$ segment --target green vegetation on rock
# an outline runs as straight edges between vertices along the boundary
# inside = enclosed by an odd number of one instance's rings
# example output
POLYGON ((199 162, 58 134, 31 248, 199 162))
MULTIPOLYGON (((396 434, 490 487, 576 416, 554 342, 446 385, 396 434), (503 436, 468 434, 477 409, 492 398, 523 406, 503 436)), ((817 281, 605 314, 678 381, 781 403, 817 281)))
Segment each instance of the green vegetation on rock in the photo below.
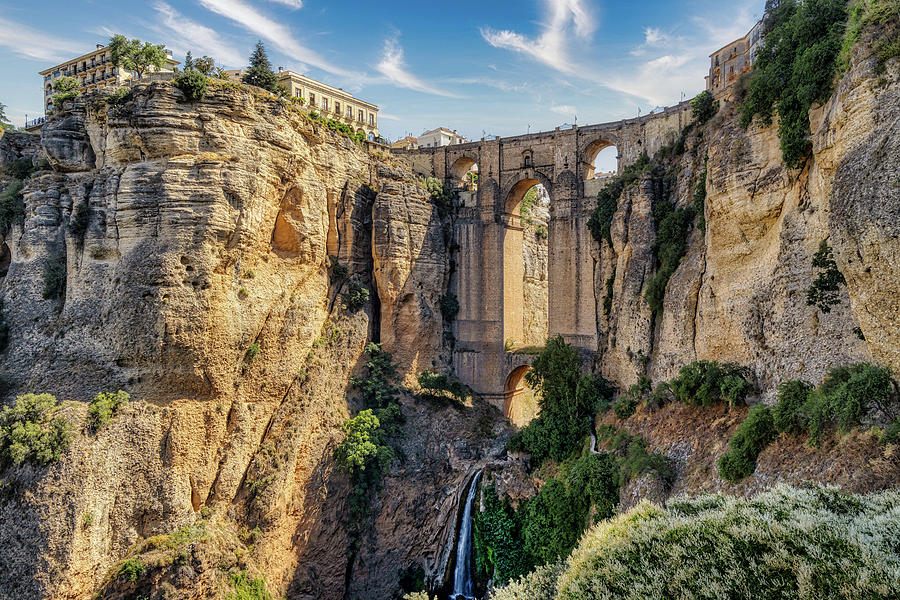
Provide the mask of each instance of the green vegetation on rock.
POLYGON ((5 406, 0 409, 0 467, 5 467, 11 464, 20 465, 26 462, 41 467, 59 460, 68 447, 71 436, 71 426, 65 418, 57 414, 60 406, 55 397, 50 394, 32 394, 28 393, 17 397, 13 406, 5 406))
POLYGON ((166 66, 167 56, 164 45, 156 45, 136 39, 128 40, 124 35, 116 34, 110 40, 110 57, 113 64, 123 70, 136 72, 138 79, 141 79, 148 70, 155 69, 159 70, 166 66))
POLYGON ((270 92, 275 93, 279 91, 277 77, 273 71, 263 44, 261 40, 257 42, 252 54, 251 54, 249 67, 242 77, 242 82, 249 85, 257 86, 270 92))
POLYGON ((730 449, 718 459, 719 473, 723 478, 732 482, 737 482, 755 472, 757 458, 762 451, 777 436, 771 409, 763 405, 756 405, 751 408, 746 418, 741 424, 730 441, 730 449))
POLYGON ((811 286, 807 291, 807 305, 816 306, 824 313, 829 313, 832 306, 840 303, 840 286, 846 285, 845 279, 839 270, 833 256, 833 252, 826 240, 822 240, 819 249, 815 254, 812 261, 812 266, 820 270, 811 286))
POLYGON ((125 405, 129 402, 130 398, 129 393, 120 390, 117 392, 101 392, 91 401, 88 413, 88 423, 90 427, 96 431, 100 429, 109 422, 116 413, 125 405))
POLYGON ((767 30, 763 44, 758 52, 747 95, 741 106, 741 122, 746 128, 756 116, 765 125, 771 124, 774 114, 778 114, 778 131, 784 163, 790 168, 799 168, 803 163, 811 150, 809 112, 811 105, 824 103, 831 94, 848 16, 848 3, 844 0, 781 0, 767 15, 767 30))
POLYGON ((587 225, 595 240, 599 243, 605 239, 611 246, 612 242, 610 229, 613 217, 617 208, 619 198, 623 191, 639 181, 641 175, 649 170, 651 166, 651 161, 645 152, 635 163, 624 168, 622 174, 611 177, 609 181, 598 193, 597 206, 592 213, 587 225))

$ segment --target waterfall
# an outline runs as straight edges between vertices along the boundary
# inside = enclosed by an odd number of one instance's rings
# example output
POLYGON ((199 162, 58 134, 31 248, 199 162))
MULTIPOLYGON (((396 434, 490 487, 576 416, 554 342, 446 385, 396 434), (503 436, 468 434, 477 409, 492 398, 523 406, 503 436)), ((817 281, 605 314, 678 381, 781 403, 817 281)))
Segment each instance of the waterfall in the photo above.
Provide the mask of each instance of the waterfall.
POLYGON ((456 553, 453 590, 450 598, 454 600, 461 597, 467 599, 473 599, 472 562, 472 538, 473 510, 477 489, 482 474, 480 470, 472 480, 467 497, 459 532, 456 553))

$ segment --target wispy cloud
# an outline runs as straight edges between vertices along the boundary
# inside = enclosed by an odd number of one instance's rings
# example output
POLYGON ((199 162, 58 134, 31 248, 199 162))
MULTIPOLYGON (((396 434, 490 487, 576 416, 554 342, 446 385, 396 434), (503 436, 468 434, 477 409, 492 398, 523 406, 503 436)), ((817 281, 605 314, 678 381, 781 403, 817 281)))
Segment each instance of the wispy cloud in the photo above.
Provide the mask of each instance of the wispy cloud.
POLYGON ((550 111, 568 118, 574 118, 577 113, 576 107, 569 105, 555 105, 550 108, 550 111))
POLYGON ((403 50, 396 37, 386 39, 384 44, 382 58, 376 67, 377 71, 389 82, 397 86, 429 94, 450 97, 460 97, 455 94, 437 88, 427 83, 408 71, 404 58, 403 50))
POLYGON ((302 8, 303 4, 303 0, 270 0, 270 1, 287 7, 293 9, 297 9, 302 8))
POLYGON ((454 85, 473 85, 492 88, 503 92, 512 93, 520 93, 529 89, 530 84, 526 82, 512 83, 494 78, 484 77, 460 77, 458 78, 446 78, 441 81, 454 85))
POLYGON ((88 49, 93 47, 76 44, 66 40, 0 17, 0 45, 7 48, 14 53, 25 58, 55 63, 82 54, 88 49))
POLYGON ((174 44, 183 46, 186 50, 190 50, 197 56, 204 54, 212 56, 221 65, 237 67, 246 63, 246 57, 240 52, 222 41, 222 34, 204 25, 195 22, 187 18, 165 2, 159 1, 154 4, 162 28, 166 30, 167 36, 174 44))
POLYGON ((209 10, 233 21, 239 25, 268 41, 283 53, 296 60, 335 75, 352 79, 361 77, 361 75, 335 65, 325 59, 317 53, 298 42, 295 35, 285 26, 264 15, 251 6, 239 0, 199 0, 200 4, 209 10))
POLYGON ((547 14, 546 25, 540 35, 533 39, 512 30, 497 30, 485 27, 481 29, 481 35, 491 46, 510 50, 525 54, 553 68, 565 73, 571 73, 576 70, 569 58, 567 43, 573 30, 577 38, 588 40, 595 29, 596 22, 582 0, 545 0, 547 14))

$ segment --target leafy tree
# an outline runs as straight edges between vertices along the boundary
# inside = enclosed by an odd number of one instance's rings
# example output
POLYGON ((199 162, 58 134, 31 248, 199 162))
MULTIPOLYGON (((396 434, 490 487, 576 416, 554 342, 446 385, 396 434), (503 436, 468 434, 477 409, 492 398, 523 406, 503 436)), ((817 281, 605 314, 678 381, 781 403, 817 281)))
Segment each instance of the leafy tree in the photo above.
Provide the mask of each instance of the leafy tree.
POLYGON ((148 70, 161 69, 166 66, 167 56, 164 45, 156 45, 136 39, 129 40, 121 34, 115 34, 110 41, 110 56, 113 64, 128 71, 134 71, 140 80, 148 70))
POLYGON ((700 126, 709 121, 718 111, 719 105, 710 91, 705 90, 690 101, 693 118, 697 121, 700 126))
POLYGON ((361 398, 365 407, 374 409, 385 408, 390 404, 396 402, 399 391, 396 385, 400 378, 392 361, 392 355, 382 349, 380 344, 370 343, 366 348, 366 353, 368 357, 366 364, 367 375, 362 378, 355 378, 351 381, 361 393, 361 398))
POLYGON ((798 434, 805 430, 805 418, 803 412, 803 408, 814 388, 811 384, 798 380, 783 381, 779 386, 777 393, 778 403, 773 410, 774 425, 777 431, 790 434, 798 434))
POLYGON ((205 95, 207 91, 207 77, 196 69, 191 68, 176 77, 173 83, 185 96, 189 102, 196 102, 202 99, 205 95))
POLYGON ((215 60, 211 57, 205 55, 200 58, 194 60, 193 65, 194 69, 209 77, 217 76, 220 69, 215 65, 215 60))
POLYGON ((340 467, 353 476, 369 467, 387 467, 394 456, 390 448, 381 444, 382 438, 380 430, 380 422, 371 409, 361 411, 357 416, 343 422, 342 429, 346 436, 345 440, 335 449, 335 457, 340 467))
POLYGON ((717 402, 727 401, 731 407, 736 402, 743 401, 746 396, 754 390, 753 386, 747 378, 746 370, 734 363, 720 363, 716 361, 701 360, 693 362, 681 368, 677 377, 669 383, 676 400, 691 406, 710 406, 717 402))
POLYGON ((59 405, 55 397, 49 394, 27 394, 17 397, 14 406, 4 406, 0 411, 0 469, 11 463, 19 465, 27 461, 40 467, 56 461, 68 447, 70 440, 70 424, 65 418, 56 415, 59 405))
POLYGON ((258 41, 250 58, 250 64, 249 68, 242 78, 243 83, 256 86, 264 89, 273 93, 277 93, 278 89, 277 75, 273 72, 262 41, 258 41))
POLYGON ((819 249, 813 257, 812 266, 821 270, 807 292, 807 305, 816 306, 824 313, 829 313, 832 306, 840 303, 840 286, 846 284, 845 278, 839 270, 833 256, 832 248, 828 246, 826 239, 821 241, 819 249))
POLYGON ((0 103, 0 130, 12 130, 16 127, 10 123, 6 114, 5 113, 6 106, 2 103, 0 103))
POLYGON ((342 294, 342 298, 347 309, 351 312, 357 312, 363 308, 370 299, 370 292, 369 288, 355 281, 350 283, 348 290, 342 294))

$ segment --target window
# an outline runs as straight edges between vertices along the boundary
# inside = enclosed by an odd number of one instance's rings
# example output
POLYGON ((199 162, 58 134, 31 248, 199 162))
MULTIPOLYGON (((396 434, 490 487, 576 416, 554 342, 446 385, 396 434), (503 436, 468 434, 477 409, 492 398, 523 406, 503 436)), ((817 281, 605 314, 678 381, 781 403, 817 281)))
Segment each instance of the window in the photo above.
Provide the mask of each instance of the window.
POLYGON ((300 98, 302 97, 302 89, 300 88, 296 88, 295 91, 295 97, 300 98))
POLYGON ((375 126, 375 115, 372 113, 370 113, 369 116, 369 125, 375 126))
POLYGON ((321 103, 321 108, 324 112, 328 110, 328 99, 325 97, 323 97, 321 103))
POLYGON ((359 110, 358 113, 358 121, 360 122, 364 122, 364 112, 363 110, 359 110))
POLYGON ((335 101, 334 110, 335 113, 340 114, 341 106, 339 102, 337 101, 335 101))
POLYGON ((310 91, 309 98, 310 105, 314 107, 315 106, 316 98, 315 93, 311 92, 310 91))
POLYGON ((347 117, 348 119, 352 119, 353 115, 353 109, 351 106, 347 106, 346 109, 347 113, 347 117))

